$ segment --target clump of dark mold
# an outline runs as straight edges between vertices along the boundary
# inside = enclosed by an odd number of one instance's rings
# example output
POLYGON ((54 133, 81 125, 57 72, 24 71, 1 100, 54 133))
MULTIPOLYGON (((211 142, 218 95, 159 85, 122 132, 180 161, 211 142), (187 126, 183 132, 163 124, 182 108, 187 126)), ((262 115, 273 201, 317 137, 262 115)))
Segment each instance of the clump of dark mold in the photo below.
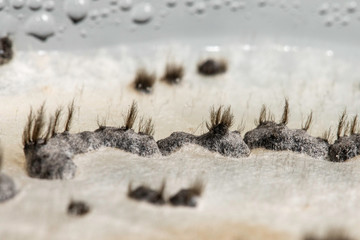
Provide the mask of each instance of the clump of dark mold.
POLYGON ((12 179, 8 176, 2 173, 1 172, 2 165, 3 159, 3 153, 1 148, 0 151, 0 203, 10 199, 14 197, 16 194, 16 188, 14 183, 12 179))
POLYGON ((164 76, 160 79, 170 84, 177 84, 181 82, 183 78, 184 74, 184 68, 182 65, 173 63, 171 63, 166 65, 164 76))
POLYGON ((310 127, 312 120, 312 112, 308 117, 307 121, 302 127, 302 129, 290 129, 285 125, 288 123, 289 115, 289 104, 286 98, 282 117, 279 123, 274 122, 274 116, 271 112, 267 110, 266 106, 262 107, 259 118, 256 122, 258 127, 246 133, 243 139, 250 149, 261 148, 278 151, 282 151, 287 150, 306 154, 315 158, 326 158, 328 152, 329 144, 327 140, 317 137, 313 137, 306 132, 310 127))
POLYGON ((217 152, 225 156, 236 157, 242 157, 247 156, 251 153, 249 149, 242 139, 240 132, 236 131, 230 132, 229 129, 233 124, 234 118, 231 112, 231 108, 229 107, 225 109, 221 106, 216 109, 213 107, 210 112, 210 121, 206 125, 209 131, 203 135, 197 136, 188 133, 180 132, 173 133, 168 137, 157 142, 160 150, 163 155, 168 155, 175 151, 176 151, 186 144, 197 144, 213 152, 217 152))
POLYGON ((331 230, 324 236, 320 237, 313 234, 308 234, 304 236, 303 240, 353 240, 353 238, 352 238, 342 231, 340 230, 331 230))
POLYGON ((225 73, 227 70, 227 63, 225 60, 221 59, 210 59, 212 58, 205 60, 200 62, 198 65, 198 72, 203 75, 208 76, 210 76, 225 73))
POLYGON ((345 110, 339 120, 337 131, 337 140, 330 146, 329 151, 329 157, 330 161, 337 162, 342 162, 354 157, 360 154, 360 135, 358 129, 358 116, 356 115, 353 119, 349 121, 345 110))
POLYGON ((48 179, 69 179, 75 177, 76 167, 72 160, 75 155, 95 150, 101 147, 107 147, 116 148, 145 157, 160 153, 156 143, 151 135, 154 131, 154 127, 151 120, 142 125, 140 129, 144 132, 137 133, 132 129, 137 117, 137 104, 133 102, 125 118, 125 122, 123 127, 113 127, 101 126, 93 132, 87 131, 74 134, 70 134, 69 132, 74 114, 74 101, 68 107, 68 111, 63 132, 59 133, 58 128, 62 112, 61 108, 57 109, 48 122, 45 119, 45 108, 43 104, 36 113, 30 112, 27 123, 23 132, 23 142, 28 174, 32 177, 48 179))
POLYGON ((70 215, 77 216, 83 216, 89 213, 90 211, 90 207, 86 202, 82 201, 76 201, 72 200, 69 204, 67 209, 67 213, 70 215))
POLYGON ((156 77, 154 73, 149 73, 146 69, 142 68, 140 68, 136 73, 136 75, 133 83, 136 90, 145 93, 150 93, 152 92, 154 83, 155 83, 156 77))
POLYGON ((201 195, 203 191, 204 187, 203 183, 200 181, 196 181, 191 187, 186 189, 182 189, 177 193, 169 199, 170 204, 174 206, 181 206, 196 207, 197 203, 197 200, 201 195))
POLYGON ((163 194, 165 187, 165 183, 163 183, 160 189, 161 190, 153 190, 146 186, 140 186, 134 189, 132 189, 131 184, 129 184, 128 191, 128 197, 135 200, 140 201, 144 201, 157 205, 161 205, 165 204, 164 197, 163 199, 163 194))
POLYGON ((12 59, 14 54, 13 53, 13 48, 11 39, 8 37, 2 37, 4 38, 0 38, 0 66, 7 63, 12 59))

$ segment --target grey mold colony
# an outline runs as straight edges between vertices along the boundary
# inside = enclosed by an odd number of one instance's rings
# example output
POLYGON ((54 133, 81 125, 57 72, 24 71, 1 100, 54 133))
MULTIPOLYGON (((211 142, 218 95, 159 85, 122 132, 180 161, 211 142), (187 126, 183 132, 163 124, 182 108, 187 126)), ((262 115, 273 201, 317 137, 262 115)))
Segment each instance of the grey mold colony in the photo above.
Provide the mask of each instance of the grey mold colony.
POLYGON ((61 110, 56 111, 55 115, 51 119, 47 131, 43 130, 45 125, 44 118, 44 105, 40 108, 34 117, 31 111, 23 135, 24 151, 26 159, 28 175, 32 177, 47 179, 70 179, 74 177, 76 172, 76 166, 72 160, 75 155, 95 150, 101 147, 109 147, 119 149, 145 157, 152 156, 160 153, 156 143, 152 136, 142 133, 136 133, 131 129, 135 121, 137 114, 137 105, 133 103, 127 115, 125 126, 120 128, 101 126, 93 132, 87 131, 75 134, 68 133, 70 127, 74 109, 73 104, 69 106, 68 116, 65 126, 65 131, 61 133, 57 133, 57 127, 61 110))
POLYGON ((10 38, 8 37, 2 37, 4 38, 0 38, 0 66, 9 62, 13 57, 13 51, 12 42, 10 38))
POLYGON ((250 149, 261 148, 278 151, 289 150, 295 152, 303 153, 315 158, 326 158, 328 153, 329 145, 328 141, 318 137, 314 137, 308 134, 307 131, 311 124, 312 114, 310 114, 308 120, 303 129, 289 129, 286 125, 288 121, 289 109, 288 101, 285 99, 285 104, 284 111, 281 122, 279 123, 274 122, 273 115, 267 111, 265 106, 262 108, 258 122, 258 126, 254 129, 246 133, 243 139, 250 149))
MULTIPOLYGON (((8 176, 0 172, 0 203, 10 199, 14 197, 16 194, 16 189, 15 184, 12 179, 8 176)), ((0 152, 0 171, 1 169, 3 158, 2 152, 0 152)))
POLYGON ((128 193, 128 197, 135 200, 140 201, 144 201, 157 205, 161 205, 165 204, 165 201, 163 197, 163 193, 165 188, 165 184, 164 182, 159 191, 153 190, 148 187, 144 186, 140 186, 133 190, 132 191, 131 184, 129 184, 128 193))
POLYGON ((330 161, 337 162, 342 162, 348 159, 355 157, 360 154, 360 135, 358 132, 358 116, 356 115, 351 122, 347 121, 347 115, 345 110, 339 120, 337 132, 337 140, 330 146, 329 151, 329 157, 330 161))
POLYGON ((168 155, 176 151, 186 144, 197 144, 213 152, 217 152, 225 156, 234 157, 245 157, 250 154, 250 150, 242 139, 240 132, 236 131, 230 132, 229 129, 233 122, 233 116, 229 107, 223 111, 223 107, 219 107, 216 111, 213 107, 211 111, 210 116, 211 121, 207 125, 209 132, 199 136, 195 136, 191 134, 182 132, 177 132, 173 133, 168 137, 157 142, 159 149, 163 155, 168 155))
POLYGON ((142 68, 140 68, 136 73, 136 75, 133 83, 134 85, 134 87, 137 91, 149 94, 150 93, 153 91, 153 86, 155 82, 156 78, 155 74, 147 72, 147 70, 142 68))

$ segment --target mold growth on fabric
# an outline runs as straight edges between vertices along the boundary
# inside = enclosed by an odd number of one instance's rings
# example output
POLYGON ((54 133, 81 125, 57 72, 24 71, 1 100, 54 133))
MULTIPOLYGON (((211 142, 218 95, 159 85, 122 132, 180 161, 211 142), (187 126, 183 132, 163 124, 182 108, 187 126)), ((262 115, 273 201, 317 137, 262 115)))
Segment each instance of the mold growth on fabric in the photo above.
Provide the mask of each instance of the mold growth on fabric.
POLYGON ((342 162, 355 157, 360 154, 360 135, 358 129, 358 116, 356 115, 352 120, 348 121, 348 117, 345 109, 339 120, 337 130, 337 140, 330 146, 329 151, 329 157, 330 161, 337 162, 342 162))
POLYGON ((16 195, 16 189, 15 184, 11 178, 3 173, 1 173, 2 166, 3 160, 3 152, 1 148, 0 149, 0 203, 4 202, 12 198, 16 195))
POLYGON ((165 72, 161 80, 171 85, 175 84, 179 84, 182 80, 184 75, 184 68, 182 65, 175 63, 168 63, 165 68, 165 72))
POLYGON ((149 203, 157 205, 161 205, 165 204, 165 201, 163 195, 165 187, 165 183, 164 181, 159 190, 154 190, 146 186, 140 186, 134 189, 132 189, 131 183, 129 184, 128 189, 128 197, 135 200, 140 201, 145 201, 149 203))
POLYGON ((186 189, 182 189, 177 193, 171 197, 170 197, 169 201, 171 205, 176 206, 181 206, 196 207, 197 205, 197 199, 201 196, 204 189, 204 185, 201 181, 197 180, 191 187, 186 189))
POLYGON ((141 68, 137 70, 136 75, 133 81, 133 85, 135 89, 136 90, 140 92, 146 93, 148 94, 152 92, 153 90, 153 86, 156 80, 156 75, 153 73, 149 73, 146 69, 142 68, 141 68))
POLYGON ((74 177, 76 172, 76 166, 72 160, 75 155, 95 150, 101 147, 108 147, 120 149, 140 156, 147 157, 160 153, 154 138, 148 134, 153 133, 153 126, 151 121, 146 122, 140 129, 145 129, 142 133, 137 133, 132 129, 137 117, 137 104, 133 102, 125 118, 125 122, 123 127, 113 127, 101 126, 93 132, 87 131, 74 134, 69 133, 74 113, 74 102, 72 102, 68 108, 66 121, 64 125, 64 132, 58 133, 58 127, 62 111, 62 109, 57 109, 47 124, 45 120, 45 108, 43 104, 35 114, 31 109, 23 134, 23 139, 24 151, 26 159, 26 168, 30 177, 49 179, 70 179, 74 177))
POLYGON ((82 201, 76 201, 72 200, 69 204, 67 209, 67 213, 70 215, 77 216, 83 216, 89 213, 90 211, 90 207, 86 202, 82 201))
POLYGON ((206 125, 209 131, 203 135, 197 136, 183 132, 174 132, 168 137, 157 142, 160 150, 163 155, 168 155, 176 151, 186 144, 197 144, 213 152, 217 152, 225 156, 234 157, 244 157, 249 155, 250 151, 248 147, 242 139, 240 132, 236 131, 230 132, 229 129, 233 124, 234 118, 230 107, 225 108, 221 106, 216 109, 213 107, 210 112, 210 121, 206 125))
POLYGON ((261 110, 259 118, 257 121, 257 127, 244 135, 244 140, 250 149, 261 148, 278 151, 282 151, 287 150, 295 152, 303 153, 315 158, 326 158, 328 153, 329 145, 328 141, 325 139, 308 135, 307 131, 310 127, 312 120, 312 112, 309 116, 306 122, 302 127, 302 129, 290 129, 286 126, 289 118, 289 104, 286 98, 282 117, 279 123, 274 122, 274 116, 270 111, 269 112, 264 104, 261 110))
POLYGON ((0 38, 0 66, 5 64, 9 62, 10 62, 13 57, 14 53, 13 52, 12 40, 8 37, 2 37, 4 38, 0 38))
POLYGON ((198 65, 198 73, 202 75, 209 76, 211 76, 221 74, 226 72, 228 68, 228 66, 227 62, 223 59, 209 59, 201 61, 198 65))

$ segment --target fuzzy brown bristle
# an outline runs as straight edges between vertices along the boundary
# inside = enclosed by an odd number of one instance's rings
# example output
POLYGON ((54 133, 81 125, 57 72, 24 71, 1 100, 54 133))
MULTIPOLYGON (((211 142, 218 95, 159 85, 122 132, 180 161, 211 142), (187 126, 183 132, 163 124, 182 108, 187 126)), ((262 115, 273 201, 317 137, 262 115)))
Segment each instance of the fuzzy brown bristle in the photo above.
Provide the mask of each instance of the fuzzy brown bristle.
POLYGON ((131 106, 127 113, 125 120, 125 128, 128 129, 132 129, 133 126, 137 117, 138 112, 137 103, 134 101, 133 101, 131 106))
POLYGON ((313 117, 313 112, 311 111, 307 118, 306 123, 305 121, 305 125, 302 125, 302 129, 306 131, 308 131, 308 130, 310 127, 312 123, 313 117))
POLYGON ((273 114, 268 110, 265 104, 263 104, 261 109, 260 112, 259 118, 256 120, 255 121, 255 125, 258 126, 264 124, 266 122, 270 121, 274 121, 274 119, 275 119, 273 114))
POLYGON ((64 132, 68 132, 70 130, 72 122, 75 109, 74 100, 68 105, 68 111, 67 120, 66 120, 64 132))
POLYGON ((166 66, 164 75, 161 79, 169 84, 177 84, 181 82, 184 74, 184 68, 182 65, 174 63, 168 63, 166 66))
POLYGON ((136 75, 134 81, 134 86, 136 90, 146 93, 150 93, 151 92, 156 79, 156 75, 153 73, 151 73, 147 72, 147 70, 143 68, 141 68, 137 70, 136 75))
POLYGON ((221 126, 227 131, 233 124, 234 118, 234 117, 231 111, 231 106, 229 106, 224 110, 223 111, 223 106, 221 106, 217 109, 213 108, 215 107, 213 106, 210 111, 210 120, 209 124, 207 121, 206 125, 208 130, 210 131, 215 129, 216 127, 221 126))
POLYGON ((34 119, 33 112, 32 108, 30 108, 30 112, 28 116, 26 124, 24 128, 22 138, 23 146, 24 146, 28 145, 31 141, 31 134, 33 126, 34 119))
POLYGON ((205 186, 203 181, 199 179, 196 179, 194 183, 192 185, 190 189, 196 194, 196 195, 201 196, 202 192, 203 193, 205 186))
POLYGON ((43 131, 45 126, 45 103, 43 103, 37 112, 37 113, 34 119, 33 127, 31 135, 31 141, 36 143, 38 140, 44 137, 43 135, 43 131))
POLYGON ((57 133, 58 129, 58 127, 62 111, 62 107, 58 107, 60 108, 57 108, 55 112, 53 118, 52 116, 53 122, 51 130, 51 137, 52 137, 57 133))
POLYGON ((97 118, 97 124, 99 128, 105 128, 106 126, 106 118, 105 117, 100 120, 99 115, 97 118))
POLYGON ((285 103, 282 117, 281 119, 281 123, 285 125, 288 123, 289 115, 289 106, 288 99, 285 99, 285 103))
POLYGON ((356 115, 353 119, 352 123, 351 121, 350 134, 352 135, 357 133, 358 131, 358 115, 356 115))
POLYGON ((141 118, 139 122, 138 128, 138 132, 141 133, 151 136, 153 136, 155 132, 153 120, 150 118, 146 120, 143 118, 141 118))
POLYGON ((331 127, 327 130, 323 132, 325 133, 323 133, 321 138, 325 140, 329 143, 332 142, 333 138, 332 130, 331 127))
POLYGON ((246 125, 245 120, 243 117, 237 128, 237 130, 241 135, 242 133, 245 129, 246 125))
POLYGON ((337 139, 339 139, 340 138, 342 133, 344 129, 345 127, 346 129, 346 124, 347 116, 346 109, 345 109, 342 114, 340 118, 339 119, 337 131, 337 139))

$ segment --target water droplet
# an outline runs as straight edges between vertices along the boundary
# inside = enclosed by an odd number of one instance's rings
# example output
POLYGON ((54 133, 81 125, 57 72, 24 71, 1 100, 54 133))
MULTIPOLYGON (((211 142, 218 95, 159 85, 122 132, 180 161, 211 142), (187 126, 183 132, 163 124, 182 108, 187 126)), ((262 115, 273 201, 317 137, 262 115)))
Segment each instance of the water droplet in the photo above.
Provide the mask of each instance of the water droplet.
POLYGON ((16 32, 16 29, 18 25, 18 21, 15 17, 11 15, 6 13, 2 13, 1 15, 0 13, 0 37, 2 37, 7 36, 16 32))
POLYGON ((42 6, 42 0, 28 0, 27 4, 30 9, 33 10, 37 10, 41 8, 42 6))
POLYGON ((118 10, 117 6, 114 5, 110 7, 110 12, 112 13, 116 13, 118 10))
POLYGON ((226 5, 227 6, 231 4, 231 0, 223 0, 225 6, 226 5))
POLYGON ((240 3, 238 2, 232 2, 230 6, 230 9, 233 11, 237 11, 240 7, 240 3))
POLYGON ((177 0, 167 0, 167 6, 170 7, 175 7, 177 4, 177 0))
POLYGON ((161 10, 159 15, 161 16, 159 17, 166 18, 164 17, 168 16, 169 12, 165 9, 163 9, 161 10))
POLYGON ((20 13, 20 15, 19 13, 17 18, 20 20, 24 19, 25 15, 24 17, 24 14, 20 13))
POLYGON ((100 13, 101 17, 106 18, 110 15, 110 10, 108 8, 105 8, 101 9, 100 13))
POLYGON ((6 5, 5 0, 0 0, 0 10, 2 10, 5 6, 6 5))
POLYGON ((330 27, 333 25, 334 19, 332 16, 328 16, 325 20, 325 26, 330 27))
POLYGON ((334 3, 333 5, 332 3, 332 8, 334 12, 341 10, 340 9, 340 5, 338 3, 334 3))
POLYGON ((342 27, 343 26, 347 26, 348 25, 350 21, 350 17, 348 16, 344 16, 341 20, 342 27))
POLYGON ((265 7, 267 3, 266 0, 259 0, 258 5, 260 7, 265 7))
POLYGON ((220 9, 221 7, 221 1, 219 0, 214 0, 212 3, 213 10, 214 9, 220 9))
POLYGON ((135 23, 145 23, 149 21, 150 21, 153 16, 153 10, 151 4, 147 3, 140 3, 136 5, 132 11, 132 18, 135 23))
POLYGON ((80 36, 83 38, 86 38, 87 36, 88 35, 86 30, 84 29, 83 28, 80 32, 80 36))
POLYGON ((206 3, 204 2, 199 2, 194 6, 195 10, 195 13, 200 14, 204 13, 206 9, 206 3))
POLYGON ((325 3, 321 5, 319 9, 319 14, 322 15, 326 15, 328 13, 329 9, 329 7, 330 7, 328 3, 325 3))
POLYGON ((13 8, 18 9, 20 9, 24 6, 25 2, 24 0, 12 0, 11 3, 13 7, 13 8))
POLYGON ((194 0, 186 0, 185 4, 188 6, 193 6, 194 4, 194 0))
POLYGON ((332 57, 334 54, 332 50, 328 50, 327 49, 326 54, 328 57, 332 57))
POLYGON ((99 11, 95 9, 96 10, 92 10, 89 12, 89 16, 91 20, 96 20, 99 16, 99 11))
POLYGON ((67 13, 68 17, 73 21, 71 22, 75 23, 75 24, 80 22, 86 18, 88 12, 89 4, 87 0, 66 0, 64 4, 64 8, 67 13))
POLYGON ((49 11, 53 11, 55 6, 55 2, 53 1, 46 1, 44 4, 44 6, 45 10, 49 11))
POLYGON ((357 7, 357 3, 355 1, 351 1, 353 2, 348 3, 347 7, 347 11, 350 13, 354 13, 355 12, 357 7))
POLYGON ((118 0, 110 0, 110 4, 113 5, 117 5, 118 4, 118 0))
POLYGON ((52 15, 48 14, 49 13, 41 12, 43 13, 39 13, 35 14, 29 18, 25 24, 27 34, 28 34, 37 38, 40 40, 44 41, 51 36, 55 34, 55 21, 52 15))
POLYGON ((125 11, 130 10, 132 7, 132 0, 121 0, 121 2, 119 4, 120 8, 125 11))

